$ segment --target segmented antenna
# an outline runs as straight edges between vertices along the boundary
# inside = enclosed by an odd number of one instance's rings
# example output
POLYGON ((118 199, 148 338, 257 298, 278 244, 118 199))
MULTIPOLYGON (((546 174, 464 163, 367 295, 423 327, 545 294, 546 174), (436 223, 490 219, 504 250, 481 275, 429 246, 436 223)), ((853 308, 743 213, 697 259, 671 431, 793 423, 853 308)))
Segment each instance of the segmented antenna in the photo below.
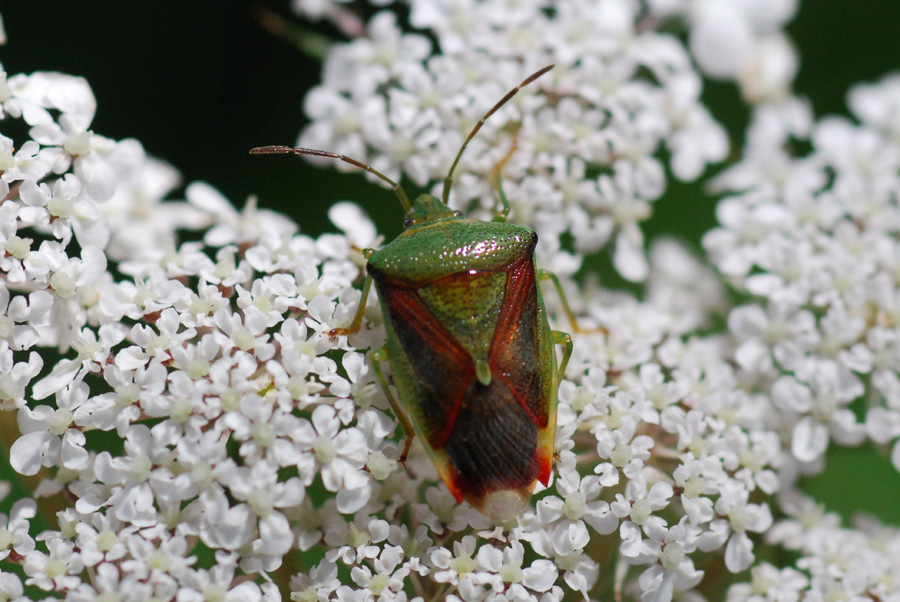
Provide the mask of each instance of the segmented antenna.
POLYGON ((552 64, 541 69, 524 80, 514 89, 509 92, 482 117, 472 130, 462 145, 444 181, 444 187, 442 196, 442 200, 446 206, 448 201, 449 193, 452 182, 452 175, 462 155, 468 144, 481 128, 487 119, 511 99, 523 88, 556 66, 552 64))
POLYGON ((265 146, 251 149, 249 154, 291 154, 316 156, 337 159, 358 167, 378 177, 391 185, 395 193, 402 203, 405 212, 409 211, 411 207, 409 199, 406 193, 399 184, 394 181, 370 166, 352 158, 333 152, 299 147, 277 146, 265 146))
MULTIPOLYGON (((410 210, 411 206, 408 196, 399 184, 365 163, 344 155, 328 151, 299 147, 277 146, 265 146, 251 149, 250 154, 291 154, 316 156, 337 159, 358 167, 374 175, 391 185, 395 193, 400 200, 406 212, 410 210)), ((469 143, 481 128, 487 119, 511 99, 523 88, 541 76, 554 67, 554 65, 548 65, 533 74, 521 82, 517 87, 510 91, 483 116, 468 135, 457 154, 444 181, 442 200, 446 206, 448 200, 450 188, 452 183, 452 175, 463 153, 469 143)))

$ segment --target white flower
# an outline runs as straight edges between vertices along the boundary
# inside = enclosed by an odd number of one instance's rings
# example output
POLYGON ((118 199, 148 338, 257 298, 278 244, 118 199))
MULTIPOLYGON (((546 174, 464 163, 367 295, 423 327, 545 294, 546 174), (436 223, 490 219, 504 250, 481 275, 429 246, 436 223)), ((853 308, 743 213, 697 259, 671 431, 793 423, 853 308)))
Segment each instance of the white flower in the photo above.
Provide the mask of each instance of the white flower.
POLYGON ((291 580, 291 590, 300 602, 318 602, 321 598, 326 598, 339 587, 340 582, 337 578, 337 565, 330 562, 324 561, 313 567, 307 574, 299 573, 294 575, 291 580))
POLYGON ((48 314, 52 306, 53 300, 51 295, 45 291, 35 291, 26 296, 17 296, 11 299, 9 290, 4 283, 0 283, 0 337, 14 350, 28 349, 38 342, 39 338, 38 332, 34 325, 46 323, 48 314))
POLYGON ((774 360, 787 369, 795 367, 798 363, 813 346, 818 344, 819 338, 812 313, 793 306, 778 303, 770 306, 768 312, 758 306, 745 306, 733 310, 729 316, 729 327, 741 343, 735 354, 736 359, 745 370, 764 374, 770 371, 774 360))
POLYGON ((131 558, 122 563, 122 567, 125 572, 154 581, 158 580, 162 582, 161 589, 166 590, 167 581, 172 579, 177 580, 183 578, 197 559, 193 556, 185 556, 188 550, 187 542, 183 536, 177 535, 172 536, 163 529, 156 527, 134 535, 129 538, 128 546, 131 558))
POLYGON ((683 12, 690 24, 690 48, 701 68, 712 77, 738 80, 742 86, 745 98, 751 102, 779 100, 789 92, 790 85, 797 69, 795 53, 778 30, 794 16, 797 4, 794 0, 775 0, 763 2, 738 2, 716 1, 700 4, 669 0, 653 0, 650 4, 653 11, 664 17, 683 12))
POLYGON ((675 590, 686 591, 698 584, 705 573, 696 569, 688 555, 696 545, 696 532, 682 520, 682 522, 656 535, 654 544, 649 545, 648 553, 656 557, 656 561, 640 575, 639 582, 643 592, 641 597, 643 602, 671 602, 675 590))
POLYGON ((39 373, 43 365, 40 355, 35 352, 30 353, 27 362, 22 361, 16 362, 8 341, 0 339, 0 408, 7 409, 23 404, 27 386, 39 373))
POLYGON ((792 568, 779 569, 768 563, 764 563, 751 568, 751 581, 747 583, 740 583, 733 585, 728 589, 728 602, 748 602, 759 599, 774 600, 799 600, 802 591, 808 587, 809 581, 803 574, 792 568))
POLYGON ((20 415, 20 428, 23 434, 13 445, 10 451, 10 462, 14 469, 21 474, 28 475, 36 474, 41 466, 58 466, 79 471, 87 466, 88 454, 84 448, 85 437, 82 431, 76 428, 74 423, 75 415, 81 405, 87 400, 88 388, 82 383, 71 385, 56 395, 57 408, 42 404, 33 410, 22 408, 20 415))
POLYGON ((57 538, 53 538, 48 542, 49 554, 36 550, 27 556, 23 568, 27 576, 26 585, 33 585, 45 591, 50 591, 55 588, 63 589, 76 587, 80 580, 78 575, 83 568, 83 562, 80 556, 74 549, 74 543, 57 538))
POLYGON ((585 548, 590 539, 590 535, 585 525, 590 525, 593 530, 602 535, 614 532, 619 524, 619 518, 611 511, 608 503, 597 499, 603 490, 598 477, 590 476, 581 479, 576 472, 568 472, 556 479, 555 485, 557 490, 562 497, 548 496, 538 502, 536 516, 538 522, 535 526, 550 532, 557 553, 567 554, 585 548))
POLYGON ((700 535, 697 543, 700 550, 709 551, 721 547, 726 540, 725 559, 726 567, 733 573, 741 572, 750 566, 754 559, 752 551, 753 545, 746 531, 763 532, 772 525, 772 517, 767 505, 748 504, 749 492, 739 483, 729 480, 721 489, 721 494, 715 505, 716 514, 728 518, 713 521, 710 525, 710 531, 700 535))
POLYGON ((11 600, 27 600, 24 596, 24 587, 19 576, 16 573, 5 572, 0 575, 0 592, 11 600))
POLYGON ((251 467, 235 467, 221 480, 232 495, 243 503, 230 505, 223 495, 206 509, 207 523, 201 531, 201 536, 213 546, 234 550, 248 544, 252 546, 253 556, 270 558, 273 565, 278 565, 282 556, 290 549, 294 540, 287 519, 278 509, 297 505, 303 499, 305 491, 300 479, 295 477, 279 483, 276 465, 265 461, 258 461, 251 467))
POLYGON ((403 548, 398 547, 386 546, 378 557, 373 560, 374 573, 366 567, 354 567, 351 572, 351 577, 356 584, 369 590, 373 596, 379 597, 383 600, 389 600, 402 593, 405 579, 409 572, 408 567, 402 565, 404 558, 403 548))
POLYGON ((86 566, 95 566, 104 561, 114 562, 126 556, 127 552, 127 537, 131 534, 131 530, 123 528, 122 523, 110 517, 95 513, 91 522, 80 522, 75 525, 75 530, 78 534, 77 541, 80 552, 86 566))
POLYGON ((597 447, 597 452, 601 458, 608 461, 597 465, 594 470, 598 474, 606 475, 600 480, 604 485, 613 484, 618 481, 618 473, 623 473, 627 478, 632 479, 637 477, 642 469, 644 461, 650 458, 650 450, 654 444, 653 439, 645 435, 635 436, 637 421, 631 416, 624 418, 620 426, 614 430, 607 430, 607 424, 594 430, 598 440, 597 447))
POLYGON ((0 514, 0 553, 0 561, 8 558, 11 552, 24 558, 35 550, 35 540, 29 534, 29 521, 35 517, 36 505, 34 499, 20 499, 13 504, 8 516, 0 514))
POLYGON ((832 433, 844 443, 853 444, 860 442, 864 435, 863 426, 857 423, 854 414, 845 406, 863 392, 854 378, 849 384, 840 382, 840 372, 829 362, 817 362, 813 369, 797 373, 810 382, 808 386, 790 376, 780 377, 772 387, 772 398, 776 406, 802 414, 809 414, 798 421, 794 427, 794 435, 791 449, 795 457, 802 462, 811 462, 819 458, 825 451, 832 433))
POLYGON ((342 428, 333 408, 326 406, 317 406, 312 413, 312 429, 305 429, 295 435, 295 439, 302 449, 312 452, 318 464, 323 484, 327 490, 337 493, 338 509, 342 512, 353 513, 364 505, 371 494, 371 480, 361 470, 367 458, 365 438, 362 432, 355 428, 342 428))
POLYGON ((347 522, 338 515, 333 515, 328 522, 324 540, 334 548, 328 552, 327 558, 332 561, 339 558, 346 564, 350 565, 361 562, 365 559, 373 559, 378 557, 382 549, 380 545, 389 535, 389 526, 384 520, 362 518, 358 527, 355 522, 347 522))
POLYGON ((430 562, 435 568, 433 575, 435 580, 439 583, 448 583, 458 587, 464 599, 469 600, 477 599, 483 596, 483 584, 491 580, 490 576, 481 572, 482 566, 475 557, 476 538, 470 535, 453 544, 453 552, 441 547, 437 548, 430 553, 430 562))
POLYGON ((635 562, 645 562, 648 555, 654 554, 653 543, 643 537, 644 533, 652 540, 659 541, 665 537, 666 523, 664 519, 652 513, 668 506, 674 491, 669 484, 662 482, 654 483, 647 491, 647 485, 644 479, 632 480, 627 484, 625 494, 616 494, 616 501, 610 505, 613 512, 623 520, 620 526, 620 534, 622 541, 620 548, 623 557, 635 559, 635 562))

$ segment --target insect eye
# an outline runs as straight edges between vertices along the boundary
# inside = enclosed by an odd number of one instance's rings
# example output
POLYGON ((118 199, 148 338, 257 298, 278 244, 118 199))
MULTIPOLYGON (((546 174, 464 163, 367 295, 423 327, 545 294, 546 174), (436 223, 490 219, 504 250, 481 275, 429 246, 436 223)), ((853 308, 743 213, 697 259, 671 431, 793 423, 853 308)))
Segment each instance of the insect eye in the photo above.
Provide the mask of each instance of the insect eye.
POLYGON ((406 218, 403 223, 403 227, 404 229, 408 228, 416 222, 413 218, 406 218))
POLYGON ((454 210, 453 213, 454 217, 460 217, 462 216, 462 212, 457 210, 454 210))

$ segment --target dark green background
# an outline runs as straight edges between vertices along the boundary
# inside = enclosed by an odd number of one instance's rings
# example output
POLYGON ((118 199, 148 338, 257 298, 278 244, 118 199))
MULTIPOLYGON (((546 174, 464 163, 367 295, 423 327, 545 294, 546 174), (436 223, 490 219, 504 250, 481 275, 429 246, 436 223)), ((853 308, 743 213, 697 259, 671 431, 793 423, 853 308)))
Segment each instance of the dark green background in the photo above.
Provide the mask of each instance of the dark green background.
MULTIPOLYGON (((151 154, 168 160, 182 172, 185 182, 207 180, 239 206, 254 192, 263 206, 280 208, 298 220, 305 231, 315 234, 330 228, 323 209, 334 200, 351 199, 370 204, 380 226, 389 233, 399 231, 400 213, 390 192, 367 184, 363 178, 316 169, 293 157, 250 157, 246 151, 256 145, 293 144, 303 123, 301 105, 304 92, 318 80, 320 64, 260 27, 253 14, 263 7, 290 18, 287 1, 240 2, 221 0, 152 0, 147 2, 75 1, 4 2, 0 9, 10 41, 0 51, 0 60, 8 73, 55 70, 87 77, 99 102, 93 131, 114 139, 137 137, 151 154)), ((854 83, 874 80, 900 66, 897 35, 900 30, 900 12, 892 0, 806 0, 789 31, 802 57, 796 90, 812 99, 817 115, 845 112, 845 92, 854 83)), ((897 474, 874 454, 856 449, 836 456, 828 473, 813 484, 815 493, 832 508, 846 512, 861 508, 898 521, 895 501, 900 493, 897 474)), ((675 233, 696 244, 701 234, 713 225, 713 200, 702 197, 696 187, 674 186, 656 207, 650 233, 675 233)), ((709 103, 717 117, 733 131, 741 132, 746 114, 733 87, 715 84, 708 89, 709 103)))

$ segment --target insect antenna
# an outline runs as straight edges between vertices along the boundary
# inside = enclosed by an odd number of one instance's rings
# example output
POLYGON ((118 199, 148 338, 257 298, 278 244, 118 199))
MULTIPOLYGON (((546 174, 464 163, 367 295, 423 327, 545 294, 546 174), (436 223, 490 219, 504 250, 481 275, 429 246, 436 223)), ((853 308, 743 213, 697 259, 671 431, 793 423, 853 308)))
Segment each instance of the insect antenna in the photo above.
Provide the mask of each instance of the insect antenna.
POLYGON ((264 146, 254 148, 250 150, 250 154, 262 155, 263 154, 287 154, 306 155, 337 159, 358 167, 372 174, 390 184, 403 206, 405 212, 409 212, 411 205, 408 197, 406 193, 399 184, 368 165, 350 157, 333 152, 307 148, 282 146, 264 146))
POLYGON ((462 145, 444 181, 444 185, 442 197, 442 201, 446 205, 448 201, 450 188, 452 183, 452 175, 462 155, 468 144, 481 128, 487 119, 517 94, 519 90, 526 86, 541 76, 554 67, 552 64, 543 68, 531 75, 523 81, 515 88, 510 91, 484 115, 481 119, 474 127, 462 145))

